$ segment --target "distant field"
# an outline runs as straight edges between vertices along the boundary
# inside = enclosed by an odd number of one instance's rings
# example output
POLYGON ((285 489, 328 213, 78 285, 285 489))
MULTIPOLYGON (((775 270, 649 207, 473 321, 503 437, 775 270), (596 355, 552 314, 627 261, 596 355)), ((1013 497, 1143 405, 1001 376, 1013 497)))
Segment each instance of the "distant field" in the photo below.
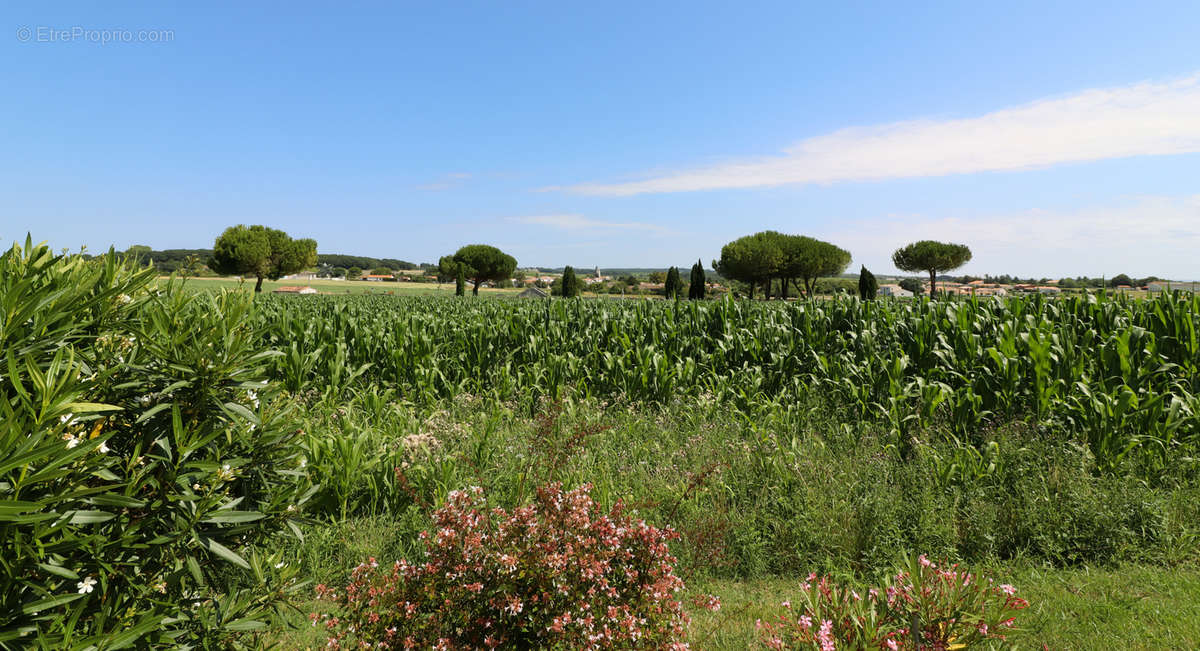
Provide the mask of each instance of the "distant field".
MULTIPOLYGON (((263 293, 270 292, 282 286, 307 286, 312 287, 322 294, 389 294, 409 296, 424 295, 453 295, 455 287, 453 283, 444 283, 440 285, 433 283, 347 281, 323 280, 319 279, 308 281, 287 280, 273 281, 263 281, 263 293)), ((253 280, 243 281, 231 278, 189 278, 184 281, 189 289, 200 290, 235 289, 240 287, 251 292, 255 284, 253 280)), ((485 288, 480 290, 481 294, 501 296, 513 296, 520 292, 520 288, 495 289, 485 288)), ((168 277, 159 277, 159 282, 166 282, 168 277)))

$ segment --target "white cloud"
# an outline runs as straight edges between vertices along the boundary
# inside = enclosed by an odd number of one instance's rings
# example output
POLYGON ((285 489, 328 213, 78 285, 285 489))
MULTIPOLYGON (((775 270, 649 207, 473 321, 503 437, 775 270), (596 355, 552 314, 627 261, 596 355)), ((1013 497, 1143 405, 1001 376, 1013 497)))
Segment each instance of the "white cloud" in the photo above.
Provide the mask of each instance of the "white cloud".
POLYGON ((658 225, 638 222, 613 222, 590 219, 578 214, 555 214, 551 215, 521 216, 509 218, 509 221, 526 224, 545 226, 572 231, 595 230, 628 230, 661 233, 671 232, 666 228, 658 225))
POLYGON ((1168 82, 1145 82, 1127 86, 1088 90, 964 119, 907 121, 867 127, 849 128, 801 141, 781 154, 659 174, 638 181, 583 184, 545 188, 589 195, 624 196, 642 194, 932 176, 990 171, 1030 169, 1068 163, 1147 155, 1168 155, 1200 151, 1200 74, 1168 82))
POLYGON ((924 238, 968 244, 973 252, 973 260, 961 272, 1043 277, 1108 276, 1123 273, 1141 277, 1153 275, 1179 280, 1200 280, 1200 195, 1183 197, 1145 196, 1127 198, 1114 205, 1086 207, 1071 211, 1037 210, 978 218, 934 218, 906 215, 841 225, 837 230, 821 233, 822 238, 851 249, 855 259, 877 272, 896 273, 890 262, 891 252, 904 244, 924 238))

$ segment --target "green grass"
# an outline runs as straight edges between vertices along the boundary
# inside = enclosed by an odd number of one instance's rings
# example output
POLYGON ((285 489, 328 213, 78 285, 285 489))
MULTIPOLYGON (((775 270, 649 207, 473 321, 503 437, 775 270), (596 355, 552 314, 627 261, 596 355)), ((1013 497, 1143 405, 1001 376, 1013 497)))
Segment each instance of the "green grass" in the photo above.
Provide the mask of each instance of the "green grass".
MULTIPOLYGON (((1152 489, 1093 477, 1075 451, 1017 429, 999 431, 1003 472, 972 487, 931 489, 920 461, 901 462, 880 446, 874 429, 860 422, 842 429, 817 407, 799 408, 795 417, 738 418, 717 404, 689 403, 662 408, 587 400, 567 402, 554 439, 538 447, 537 422, 512 403, 494 404, 474 396, 421 408, 368 392, 305 404, 299 425, 311 439, 309 471, 324 487, 310 509, 325 509, 329 519, 313 525, 289 555, 316 582, 340 586, 353 566, 371 556, 383 562, 413 556, 416 532, 429 526, 421 510, 403 502, 380 505, 365 499, 381 489, 403 458, 413 463, 415 485, 436 503, 439 491, 480 483, 502 504, 511 504, 516 479, 531 469, 534 477, 593 483, 604 501, 623 498, 651 523, 673 525, 686 535, 676 550, 691 592, 718 594, 725 605, 718 614, 696 611, 691 638, 698 649, 744 649, 755 643, 755 619, 770 617, 780 600, 795 599, 797 579, 812 570, 861 581, 888 568, 898 554, 925 551, 935 558, 949 555, 999 581, 1015 584, 1030 603, 1012 640, 1017 648, 1043 649, 1190 649, 1200 640, 1200 572, 1191 507, 1197 493, 1189 487, 1152 489), (416 456, 397 456, 397 441, 417 433, 434 435, 441 447, 416 456), (556 462, 551 454, 583 426, 604 424, 556 462), (707 526, 726 527, 721 545, 690 549, 707 526), (713 462, 722 464, 718 475, 689 489, 689 481, 713 462), (317 454, 321 441, 337 441, 337 448, 317 454), (724 556, 733 564, 711 563, 709 557, 724 556), (1139 535, 1133 527, 1160 527, 1139 535)), ((297 618, 295 629, 274 634, 284 648, 321 648, 323 633, 297 618)), ((305 613, 323 608, 310 600, 300 606, 305 613)))
MULTIPOLYGON (((1139 565, 1126 565, 1113 568, 1040 569, 993 567, 985 573, 1014 585, 1031 604, 1019 621, 1020 630, 1009 639, 1019 649, 1200 649, 1200 569, 1172 569, 1139 565)), ((716 613, 699 612, 694 615, 692 641, 701 649, 731 650, 747 649, 755 643, 755 619, 767 619, 777 613, 780 601, 796 598, 796 579, 772 579, 751 581, 715 581, 691 585, 693 590, 715 594, 722 597, 723 609, 716 613)))
MULTIPOLYGON (((1128 564, 1115 567, 1048 569, 995 565, 984 570, 987 575, 1016 585, 1020 595, 1030 602, 1009 640, 1016 649, 1134 650, 1167 649, 1189 650, 1200 648, 1200 569, 1194 567, 1168 568, 1128 564)), ((716 613, 692 609, 693 623, 688 639, 694 648, 718 651, 740 651, 757 645, 756 620, 768 620, 780 612, 779 602, 796 599, 800 577, 747 580, 697 580, 689 584, 688 594, 715 594, 721 598, 722 608, 716 613)), ((341 536, 339 551, 323 560, 327 562, 355 563, 380 548, 379 540, 388 540, 391 529, 384 520, 364 519, 335 527, 341 536)), ((291 629, 277 632, 269 638, 284 648, 320 649, 326 640, 321 629, 310 626, 305 615, 328 607, 315 599, 301 603, 291 629)))

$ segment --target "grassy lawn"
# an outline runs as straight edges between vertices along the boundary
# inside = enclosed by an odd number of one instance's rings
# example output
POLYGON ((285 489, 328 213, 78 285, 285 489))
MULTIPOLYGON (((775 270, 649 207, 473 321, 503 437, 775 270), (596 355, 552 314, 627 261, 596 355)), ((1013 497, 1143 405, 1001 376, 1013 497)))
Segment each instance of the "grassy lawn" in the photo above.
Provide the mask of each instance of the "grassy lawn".
MULTIPOLYGON (((1030 569, 1006 570, 1000 566, 987 571, 990 576, 1013 583, 1031 604, 1019 620, 1019 629, 1009 639, 1015 649, 1171 649, 1186 650, 1200 648, 1200 569, 1168 569, 1128 564, 1118 568, 1030 569)), ((717 613, 694 610, 690 642, 694 648, 733 651, 756 647, 755 621, 774 617, 781 601, 797 597, 797 579, 767 579, 748 581, 694 581, 690 591, 719 595, 724 607, 717 613)), ((296 617, 296 629, 280 633, 273 640, 285 648, 322 648, 325 640, 320 629, 311 627, 302 616, 296 617)), ((320 601, 302 605, 303 610, 321 609, 320 601)))
MULTIPOLYGON (((1200 570, 1125 565, 1114 569, 1069 569, 1061 570, 992 568, 985 573, 1018 586, 1019 595, 1029 600, 1031 605, 1018 620, 1020 629, 1010 640, 1017 649, 1200 649, 1200 570)), ((755 620, 771 618, 782 600, 795 598, 797 580, 776 579, 756 581, 720 581, 694 585, 696 590, 721 596, 724 608, 718 613, 701 612, 694 614, 692 644, 704 649, 746 649, 755 642, 755 620)))

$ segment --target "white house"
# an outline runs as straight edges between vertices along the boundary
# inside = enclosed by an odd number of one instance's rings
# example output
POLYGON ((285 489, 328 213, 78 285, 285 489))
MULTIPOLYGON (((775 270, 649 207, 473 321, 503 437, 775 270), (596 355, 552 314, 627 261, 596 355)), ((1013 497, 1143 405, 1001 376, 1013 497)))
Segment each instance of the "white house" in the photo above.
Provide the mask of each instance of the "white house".
POLYGON ((886 284, 878 287, 878 293, 880 296, 897 297, 912 297, 913 293, 895 284, 886 284))

